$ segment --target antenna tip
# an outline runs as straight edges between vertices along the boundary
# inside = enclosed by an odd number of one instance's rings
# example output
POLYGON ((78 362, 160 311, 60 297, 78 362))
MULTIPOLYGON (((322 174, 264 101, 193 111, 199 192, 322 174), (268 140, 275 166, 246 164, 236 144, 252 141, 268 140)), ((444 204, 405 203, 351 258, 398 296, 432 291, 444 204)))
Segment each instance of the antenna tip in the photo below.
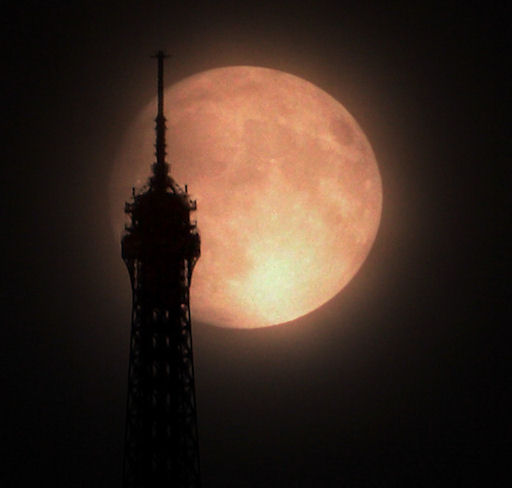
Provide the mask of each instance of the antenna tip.
POLYGON ((155 58, 162 59, 167 58, 171 56, 167 54, 162 50, 158 50, 155 54, 150 57, 155 58))

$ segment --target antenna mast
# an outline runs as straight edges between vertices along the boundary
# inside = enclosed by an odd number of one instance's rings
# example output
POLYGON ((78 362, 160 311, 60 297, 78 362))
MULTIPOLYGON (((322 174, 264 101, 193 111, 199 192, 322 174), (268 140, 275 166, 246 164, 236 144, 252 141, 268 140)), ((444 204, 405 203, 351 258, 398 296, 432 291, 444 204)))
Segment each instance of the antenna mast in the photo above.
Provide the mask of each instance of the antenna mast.
POLYGON ((157 84, 158 82, 157 94, 158 106, 156 120, 156 140, 155 149, 156 161, 152 167, 154 176, 151 180, 151 186, 155 189, 165 189, 168 185, 168 180, 169 166, 166 162, 166 144, 165 140, 166 124, 166 120, 164 114, 163 63, 164 59, 169 56, 160 50, 152 57, 157 58, 158 67, 157 84))

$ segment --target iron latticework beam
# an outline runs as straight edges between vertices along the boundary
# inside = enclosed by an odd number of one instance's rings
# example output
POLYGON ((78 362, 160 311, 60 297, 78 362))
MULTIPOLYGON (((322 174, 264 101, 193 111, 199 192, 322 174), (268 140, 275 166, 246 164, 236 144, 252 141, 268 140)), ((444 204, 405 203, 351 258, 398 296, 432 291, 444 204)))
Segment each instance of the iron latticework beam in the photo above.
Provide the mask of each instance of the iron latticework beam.
POLYGON ((132 317, 123 488, 185 488, 200 487, 198 443, 189 296, 189 289, 193 268, 200 254, 200 242, 195 223, 190 220, 190 212, 196 209, 195 204, 168 174, 168 166, 165 161, 165 119, 163 115, 163 52, 158 52, 158 100, 156 161, 153 165, 153 173, 148 189, 135 195, 133 201, 125 205, 131 221, 122 240, 122 255, 129 271, 132 288, 132 317))

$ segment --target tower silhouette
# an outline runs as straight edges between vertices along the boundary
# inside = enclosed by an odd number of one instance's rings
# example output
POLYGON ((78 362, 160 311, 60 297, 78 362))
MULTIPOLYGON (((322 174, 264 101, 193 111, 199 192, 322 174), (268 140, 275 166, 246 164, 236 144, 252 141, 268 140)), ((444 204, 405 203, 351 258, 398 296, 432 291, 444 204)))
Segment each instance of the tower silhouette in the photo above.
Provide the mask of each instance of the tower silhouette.
POLYGON ((196 203, 190 199, 186 189, 182 190, 169 174, 169 166, 165 160, 166 153, 165 134, 166 128, 163 107, 163 69, 164 53, 160 50, 156 55, 158 66, 158 108, 156 120, 156 161, 152 166, 152 175, 147 185, 138 192, 133 191, 133 201, 126 203, 125 210, 131 220, 122 239, 122 257, 128 269, 132 288, 132 315, 123 481, 124 488, 185 488, 200 487, 198 442, 189 296, 189 291, 193 268, 200 255, 200 241, 195 222, 190 220, 190 212, 196 209, 196 203))

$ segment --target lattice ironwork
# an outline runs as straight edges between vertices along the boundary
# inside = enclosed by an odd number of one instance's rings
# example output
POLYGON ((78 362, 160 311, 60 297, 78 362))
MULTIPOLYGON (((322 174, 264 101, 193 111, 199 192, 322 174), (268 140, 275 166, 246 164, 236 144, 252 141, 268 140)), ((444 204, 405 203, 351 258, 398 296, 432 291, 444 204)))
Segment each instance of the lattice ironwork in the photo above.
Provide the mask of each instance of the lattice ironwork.
POLYGON ((126 204, 125 210, 132 220, 122 240, 122 255, 129 272, 132 288, 132 317, 123 488, 200 488, 198 441, 189 294, 190 283, 194 266, 200 254, 200 240, 195 223, 190 220, 190 212, 196 209, 196 205, 169 175, 169 167, 165 160, 165 119, 163 113, 163 63, 164 55, 161 51, 156 54, 158 62, 158 112, 156 120, 156 162, 152 165, 153 174, 147 187, 133 194, 133 201, 126 204))

